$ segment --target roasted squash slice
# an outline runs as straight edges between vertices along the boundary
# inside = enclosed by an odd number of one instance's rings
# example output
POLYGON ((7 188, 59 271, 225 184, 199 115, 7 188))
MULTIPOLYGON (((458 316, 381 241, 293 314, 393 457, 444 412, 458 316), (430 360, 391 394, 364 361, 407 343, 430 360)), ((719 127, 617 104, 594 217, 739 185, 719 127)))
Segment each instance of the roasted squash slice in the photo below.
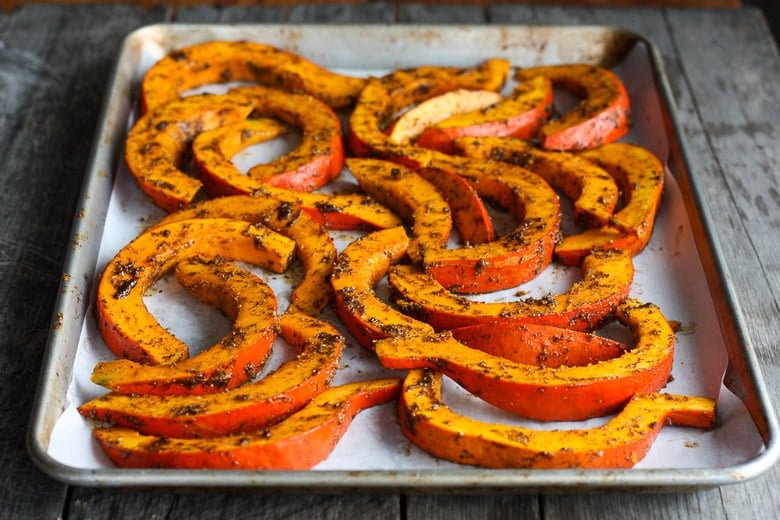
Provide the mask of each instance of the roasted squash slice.
POLYGON ((145 365, 125 359, 97 363, 92 373, 92 381, 115 392, 124 393, 165 395, 169 394, 190 395, 212 393, 237 386, 256 376, 262 368, 270 353, 275 336, 276 298, 272 290, 261 278, 234 264, 219 259, 211 261, 183 260, 175 268, 176 279, 199 299, 220 309, 233 323, 232 330, 217 343, 198 354, 174 365, 145 365))
POLYGON ((301 312, 312 315, 318 315, 331 300, 331 294, 329 279, 337 252, 331 236, 316 222, 312 219, 297 206, 271 197, 257 196, 234 196, 212 199, 191 205, 161 220, 158 225, 190 219, 217 218, 227 218, 262 224, 295 241, 295 254, 304 267, 304 273, 291 295, 288 311, 301 312))
POLYGON ((476 136, 512 137, 526 139, 534 137, 541 126, 548 118, 552 109, 553 91, 551 82, 546 78, 540 76, 523 82, 507 97, 496 103, 481 110, 454 115, 424 129, 415 142, 418 146, 434 149, 446 153, 454 153, 453 143, 455 139, 476 136))
POLYGON ((389 338, 375 342, 375 351, 384 367, 394 369, 434 368, 449 376, 467 390, 494 406, 532 419, 570 421, 602 416, 614 412, 624 405, 635 393, 657 391, 665 385, 671 375, 675 340, 674 329, 656 306, 631 299, 617 306, 617 319, 630 328, 635 338, 635 345, 618 357, 582 366, 572 365, 539 367, 514 361, 473 349, 458 341, 448 332, 426 335, 389 338))
POLYGON ((99 330, 109 349, 119 357, 146 364, 172 364, 188 357, 188 346, 166 331, 149 312, 143 301, 143 295, 154 283, 170 271, 180 261, 188 257, 223 258, 248 262, 280 273, 285 271, 294 257, 295 242, 263 226, 237 220, 216 218, 179 221, 154 227, 140 235, 121 250, 107 263, 98 283, 96 299, 96 313, 99 330))
POLYGON ((623 207, 613 215, 609 222, 610 225, 623 232, 635 235, 641 239, 652 233, 654 223, 661 201, 664 184, 664 168, 661 162, 652 152, 638 145, 626 143, 611 143, 592 150, 582 152, 578 155, 597 164, 612 175, 620 187, 623 199, 623 207))
POLYGON ((305 93, 323 101, 333 108, 342 108, 353 104, 365 83, 365 79, 339 74, 322 67, 294 53, 265 44, 246 41, 210 41, 174 50, 156 63, 145 73, 141 87, 142 94, 141 103, 143 112, 148 111, 177 99, 188 90, 210 84, 240 81, 252 81, 263 85, 297 93, 305 93))
POLYGON ((561 294, 506 302, 490 302, 478 301, 454 294, 447 290, 417 266, 403 265, 394 266, 388 273, 388 279, 394 301, 404 312, 421 321, 428 323, 437 330, 449 329, 501 320, 549 325, 584 331, 593 330, 614 311, 615 307, 627 297, 633 280, 634 269, 631 257, 618 251, 600 251, 587 256, 582 264, 582 280, 574 283, 569 291, 561 294))
POLYGON ((634 234, 620 231, 610 226, 605 226, 597 228, 591 228, 575 234, 566 236, 555 246, 555 256, 563 265, 576 266, 595 251, 603 251, 616 250, 632 257, 637 255, 645 248, 649 241, 651 235, 647 234, 640 238, 634 234))
MULTIPOLYGON (((325 104, 310 96, 293 94, 263 87, 240 87, 229 90, 229 95, 246 96, 254 106, 253 117, 269 117, 282 121, 301 130, 301 142, 293 149, 267 162, 256 164, 249 169, 247 176, 275 186, 302 191, 310 191, 320 188, 339 175, 344 165, 344 146, 341 124, 336 114, 325 104)), ((214 166, 228 160, 251 143, 243 139, 244 125, 236 125, 200 137, 193 145, 193 153, 201 176, 205 184, 226 184, 230 180, 219 177, 220 169, 214 166)))
POLYGON ((362 93, 350 118, 349 144, 352 151, 359 157, 373 157, 399 163, 420 172, 427 180, 436 186, 450 204, 453 222, 463 243, 481 243, 495 238, 495 232, 487 209, 475 190, 453 170, 427 170, 426 168, 433 158, 443 154, 439 152, 414 146, 399 145, 392 142, 383 130, 384 118, 390 118, 394 111, 391 100, 391 93, 386 85, 379 80, 375 79, 369 81, 362 93))
POLYGON ((349 244, 337 258, 331 278, 331 283, 335 293, 335 305, 338 315, 353 337, 364 347, 372 349, 375 340, 387 337, 410 334, 414 332, 433 332, 431 327, 400 312, 378 298, 373 287, 385 276, 393 262, 398 261, 405 257, 408 249, 409 239, 403 226, 374 232, 358 239, 349 244))
POLYGON ((591 148, 615 141, 626 135, 630 127, 630 102, 628 94, 620 78, 614 73, 606 68, 585 64, 566 64, 523 68, 516 70, 515 79, 525 81, 538 76, 548 77, 554 85, 564 88, 581 97, 581 101, 573 108, 567 111, 558 118, 553 118, 542 126, 539 138, 543 148, 557 150, 577 150, 591 148))
POLYGON ((632 467, 644 457, 663 426, 672 425, 705 428, 714 428, 716 417, 715 402, 708 398, 659 393, 639 393, 632 397, 621 411, 606 424, 589 429, 549 430, 482 422, 456 413, 442 401, 441 374, 428 370, 413 370, 405 378, 400 400, 399 409, 402 431, 414 444, 434 456, 457 463, 494 468, 537 469, 612 469, 632 467))
POLYGON ((423 101, 401 115, 392 125, 389 137, 392 142, 399 144, 410 144, 414 141, 430 126, 457 115, 479 112, 501 101, 502 97, 500 93, 488 90, 479 90, 457 89, 423 101))
POLYGON ((99 428, 94 431, 94 435, 109 458, 118 466, 128 468, 226 469, 265 470, 302 470, 309 469, 326 459, 347 430, 353 419, 360 411, 386 402, 397 397, 401 384, 399 379, 384 379, 347 384, 325 390, 300 410, 284 420, 255 433, 205 439, 177 439, 143 435, 129 429, 99 428))
POLYGON ((204 94, 189 97, 159 107, 141 117, 131 128, 125 143, 125 158, 129 169, 141 188, 156 204, 170 213, 200 197, 203 186, 200 181, 183 170, 183 162, 192 141, 198 133, 244 120, 253 111, 249 100, 229 95, 210 95, 204 94))
MULTIPOLYGON (((444 154, 419 147, 402 145, 392 142, 385 131, 397 113, 409 106, 444 93, 459 89, 500 90, 506 80, 509 70, 509 62, 505 60, 488 60, 476 66, 466 69, 447 67, 421 67, 410 69, 397 70, 381 78, 370 79, 362 92, 350 117, 348 137, 349 146, 354 154, 360 157, 368 156, 397 162, 416 170, 426 167, 432 158, 444 154)), ((472 188, 457 177, 456 172, 444 170, 427 175, 425 171, 420 172, 440 190, 451 205, 453 222, 464 243, 480 243, 492 239, 495 235, 488 212, 472 188)))
POLYGON ((629 347, 615 340, 589 333, 545 325, 496 320, 491 322, 453 329, 451 331, 453 338, 472 348, 477 349, 492 355, 525 364, 553 368, 565 365, 585 365, 620 356, 629 347))
POLYGON ((411 230, 411 239, 406 253, 415 262, 422 262, 427 250, 445 248, 452 228, 452 221, 448 203, 432 184, 413 171, 395 163, 374 159, 347 159, 347 166, 357 180, 362 190, 384 205, 389 207, 407 220, 411 230))
POLYGON ((540 176, 553 187, 559 190, 573 201, 575 218, 588 226, 603 226, 609 223, 620 197, 620 190, 612 175, 591 162, 571 153, 539 149, 528 141, 519 139, 498 137, 472 137, 455 140, 454 147, 456 152, 470 157, 504 162, 526 168, 540 176))
POLYGON ((110 393, 92 400, 80 406, 79 411, 84 417, 117 426, 134 429, 144 434, 165 437, 192 438, 221 436, 255 432, 279 421, 302 407, 314 397, 327 388, 338 366, 344 344, 344 337, 328 323, 304 314, 284 313, 278 317, 281 336, 298 350, 298 356, 261 378, 233 389, 209 395, 170 395, 166 396, 144 395, 129 395, 110 393))
POLYGON ((543 179, 528 170, 519 167, 453 157, 449 161, 456 162, 460 168, 459 175, 468 181, 483 199, 491 200, 510 211, 519 221, 518 226, 512 231, 503 235, 494 241, 458 248, 439 248, 426 250, 423 261, 424 270, 450 291, 461 293, 485 293, 517 286, 534 278, 551 263, 560 225, 560 207, 556 193, 543 179))

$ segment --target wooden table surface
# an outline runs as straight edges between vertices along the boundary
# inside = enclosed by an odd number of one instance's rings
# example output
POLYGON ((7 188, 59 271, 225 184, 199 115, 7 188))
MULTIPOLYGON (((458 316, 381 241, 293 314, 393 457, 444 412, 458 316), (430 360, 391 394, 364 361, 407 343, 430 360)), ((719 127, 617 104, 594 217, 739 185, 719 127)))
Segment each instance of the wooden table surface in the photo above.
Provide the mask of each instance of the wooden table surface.
POLYGON ((122 490, 66 486, 39 472, 25 450, 26 431, 64 260, 70 248, 69 235, 109 73, 123 36, 137 27, 154 22, 491 23, 609 24, 632 29, 652 39, 662 51, 695 175, 700 181, 703 201, 713 218, 712 227, 723 251, 725 276, 734 287, 736 308, 743 317, 745 330, 755 347, 772 399, 780 400, 780 219, 780 59, 761 12, 753 8, 700 10, 657 8, 570 8, 499 5, 487 8, 470 5, 444 6, 372 2, 340 5, 303 5, 295 7, 239 7, 143 8, 131 5, 28 5, 0 14, 0 252, 0 399, 0 517, 9 519, 154 518, 399 518, 409 519, 508 518, 647 518, 768 519, 780 516, 780 467, 747 482, 691 492, 664 494, 492 494, 469 496, 382 493, 339 496, 313 494, 269 495, 122 490))

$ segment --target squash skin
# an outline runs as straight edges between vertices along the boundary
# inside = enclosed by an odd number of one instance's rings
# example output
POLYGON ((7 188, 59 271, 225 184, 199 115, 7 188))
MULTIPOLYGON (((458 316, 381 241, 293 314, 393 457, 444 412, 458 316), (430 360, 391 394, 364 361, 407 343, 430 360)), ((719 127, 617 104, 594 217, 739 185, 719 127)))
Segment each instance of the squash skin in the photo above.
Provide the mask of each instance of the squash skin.
POLYGON ((180 165, 192 141, 198 133, 242 121, 251 113, 252 107, 248 100, 229 95, 208 95, 204 94, 189 97, 161 106, 138 119, 129 132, 125 145, 125 159, 129 169, 141 188, 156 205, 169 212, 173 212, 195 200, 202 193, 203 185, 198 179, 190 176, 181 169, 180 165))
POLYGON ((612 175, 603 169, 575 154, 561 151, 549 151, 538 148, 529 141, 519 139, 487 136, 457 139, 454 144, 455 151, 459 154, 478 159, 501 161, 528 169, 541 177, 553 187, 561 191, 574 202, 575 219, 591 227, 609 224, 620 197, 620 190, 612 175))
POLYGON ((295 242, 295 254, 304 266, 304 274, 301 280, 291 294, 288 311, 299 312, 316 316, 325 308, 332 298, 329 281, 337 251, 331 237, 321 226, 298 207, 271 197, 253 196, 234 196, 207 200, 189 206, 162 219, 157 225, 162 225, 187 219, 228 218, 254 223, 259 222, 295 242))
POLYGON ((547 421, 577 421, 607 415, 621 408, 635 393, 658 391, 666 384, 671 374, 675 341, 674 330, 656 306, 631 299, 618 306, 616 313, 618 320, 630 328, 635 338, 635 346, 618 357, 583 366, 540 367, 517 362, 470 348, 454 339, 449 332, 417 337, 391 338, 376 342, 375 351, 384 367, 392 369, 434 368, 449 376, 470 392, 498 408, 533 419, 547 421))
POLYGON ((450 154, 455 153, 454 141, 459 138, 482 136, 507 137, 526 139, 534 137, 541 126, 549 117, 552 109, 553 95, 552 83, 548 79, 541 76, 521 83, 511 94, 494 105, 481 110, 455 115, 426 128, 415 142, 416 145, 450 154))
POLYGON ((287 312, 279 315, 278 324, 281 336, 299 352, 298 356, 261 378, 233 389, 206 395, 129 395, 109 393, 85 403, 78 408, 80 414, 89 419, 135 430, 144 434, 165 437, 188 438, 212 437, 254 432, 278 421, 302 407, 314 397, 328 387, 338 367, 345 340, 334 327, 316 318, 304 314, 287 312))
POLYGON ((206 84, 236 81, 254 81, 262 85, 297 93, 305 93, 322 100, 333 108, 343 108, 353 104, 365 83, 365 79, 337 74, 294 53, 265 44, 246 41, 209 41, 174 50, 157 62, 145 73, 141 86, 141 104, 143 113, 177 99, 183 92, 206 84))
POLYGON ((144 436, 132 430, 118 429, 95 429, 94 434, 104 451, 117 466, 128 468, 224 469, 263 470, 307 470, 326 459, 347 430, 353 419, 361 411, 397 398, 401 385, 400 379, 384 379, 343 385, 327 389, 312 399, 307 405, 284 420, 255 433, 205 439, 179 439, 144 436))
POLYGON ((523 364, 555 368, 564 365, 585 365, 617 357, 623 354, 628 347, 620 342, 593 334, 553 326, 497 320, 487 323, 458 328, 450 330, 453 338, 471 348, 480 350, 489 354, 523 364))
POLYGON ((198 395, 216 392, 241 385, 258 374, 270 354, 275 335, 276 298, 270 287, 260 278, 248 271, 221 259, 205 262, 188 258, 178 263, 175 269, 176 279, 199 299, 221 310, 233 323, 232 330, 217 343, 200 353, 173 365, 144 365, 125 359, 98 363, 93 370, 91 379, 95 383, 119 393, 167 395, 198 395))
POLYGON ((605 425, 591 429, 555 430, 540 430, 524 427, 482 422, 455 413, 442 401, 441 375, 432 370, 411 370, 405 379, 399 403, 399 412, 402 431, 414 444, 434 456, 458 463, 493 468, 554 469, 615 469, 632 467, 645 456, 662 427, 668 424, 700 428, 711 428, 715 426, 716 409, 714 401, 708 398, 659 393, 639 393, 634 395, 620 412, 605 425))
POLYGON ((374 159, 347 159, 347 165, 363 191, 382 204, 389 207, 406 219, 411 229, 411 239, 406 252, 414 262, 422 262, 428 251, 446 247, 452 227, 452 221, 448 203, 432 184, 413 171, 395 163, 374 159))
POLYGON ((552 262, 554 246, 560 230, 560 208, 557 195, 546 182, 533 173, 520 167, 490 163, 486 161, 451 158, 458 163, 459 175, 471 184, 483 199, 490 200, 507 209, 518 219, 519 223, 514 230, 492 241, 465 247, 449 249, 441 248, 426 250, 423 262, 424 270, 449 290, 459 293, 484 293, 514 287, 534 278, 552 262))
POLYGON ((631 257, 618 251, 596 251, 585 258, 582 264, 583 279, 573 284, 568 292, 536 299, 522 299, 510 302, 480 302, 452 294, 419 268, 400 264, 389 271, 388 276, 393 301, 406 313, 419 320, 430 324, 436 331, 501 320, 548 325, 582 331, 594 330, 613 313, 617 305, 627 298, 635 274, 631 257))
POLYGON ((628 94, 620 78, 609 69, 587 64, 565 64, 533 67, 517 69, 515 79, 523 81, 539 76, 549 77, 554 86, 561 86, 579 95, 583 98, 578 105, 557 119, 553 118, 542 126, 539 135, 540 144, 544 148, 554 150, 579 150, 592 148, 615 141, 626 135, 630 127, 630 102, 628 94))
POLYGON ((420 332, 434 332, 431 327, 402 313, 377 298, 373 288, 390 268, 393 262, 399 261, 405 257, 409 246, 409 239, 403 226, 374 232, 358 239, 349 244, 337 258, 331 278, 331 282, 335 295, 335 306, 338 316, 358 343, 371 350, 375 341, 383 338, 420 332))
POLYGON ((109 349, 119 357, 145 364, 172 364, 188 357, 188 347, 163 328, 151 315, 142 300, 143 294, 182 259, 195 256, 208 259, 218 257, 246 262, 278 272, 284 272, 293 258, 295 247, 294 241, 275 232, 266 227, 232 219, 198 219, 181 221, 154 227, 141 234, 116 254, 105 267, 98 283, 96 299, 96 314, 99 330, 109 349))
MULTIPOLYGON (((341 124, 336 114, 325 104, 310 96, 290 93, 263 87, 239 87, 230 90, 228 94, 245 97, 253 104, 253 117, 275 118, 301 130, 302 135, 300 144, 293 150, 267 163, 256 164, 249 169, 249 177, 274 186, 301 191, 310 191, 320 188, 339 175, 344 165, 344 146, 341 124)), ((242 148, 230 148, 229 144, 240 144, 239 140, 234 138, 229 142, 224 142, 225 133, 232 132, 241 136, 242 125, 211 134, 202 135, 197 139, 193 150, 202 181, 206 184, 228 185, 232 179, 218 176, 221 170, 213 167, 214 163, 227 161, 242 148)))

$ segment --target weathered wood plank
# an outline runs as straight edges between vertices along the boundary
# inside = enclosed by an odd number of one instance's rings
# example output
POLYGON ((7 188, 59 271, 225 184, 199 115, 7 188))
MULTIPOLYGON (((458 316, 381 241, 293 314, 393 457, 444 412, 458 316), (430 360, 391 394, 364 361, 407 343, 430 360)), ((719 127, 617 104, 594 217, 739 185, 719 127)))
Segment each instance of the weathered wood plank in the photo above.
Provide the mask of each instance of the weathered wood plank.
POLYGON ((0 154, 2 169, 0 180, 0 242, 3 251, 0 272, 0 401, 3 412, 0 416, 0 465, 3 469, 0 490, 0 516, 7 518, 57 518, 63 509, 66 488, 40 473, 25 454, 25 439, 34 392, 58 286, 81 181, 87 167, 89 144, 97 126, 98 113, 121 37, 154 14, 137 7, 31 6, 0 15, 0 154))
MULTIPOLYGON (((687 141, 695 159, 693 165, 704 201, 713 217, 713 233, 720 245, 725 274, 734 290, 736 311, 745 317, 745 331, 757 353, 763 375, 776 409, 780 393, 780 255, 777 230, 780 223, 780 161, 777 154, 780 113, 780 63, 776 48, 765 44, 771 39, 764 19, 759 11, 751 9, 740 13, 721 13, 718 17, 707 11, 693 12, 674 10, 669 12, 669 22, 691 97, 680 104, 687 141), (688 29, 696 25, 695 35, 688 29), (717 36, 728 33, 727 39, 717 36)), ((726 517, 776 518, 780 509, 780 499, 776 491, 780 485, 780 467, 776 466, 748 485, 728 486, 720 490, 726 517)))
POLYGON ((234 520, 276 518, 305 519, 329 519, 368 518, 380 520, 396 519, 400 517, 400 502, 395 495, 363 495, 343 496, 311 495, 265 495, 218 493, 193 493, 181 494, 148 492, 144 493, 126 493, 101 490, 86 490, 73 499, 67 518, 71 520, 92 520, 116 518, 160 518, 202 520, 221 518, 234 520))

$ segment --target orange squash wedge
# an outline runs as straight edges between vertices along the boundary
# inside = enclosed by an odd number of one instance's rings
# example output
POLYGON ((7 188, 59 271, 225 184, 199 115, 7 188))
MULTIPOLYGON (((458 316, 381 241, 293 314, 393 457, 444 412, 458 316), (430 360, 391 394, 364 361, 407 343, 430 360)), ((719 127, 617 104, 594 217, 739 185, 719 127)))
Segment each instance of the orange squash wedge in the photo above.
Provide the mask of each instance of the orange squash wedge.
POLYGON ((406 253, 415 262, 422 262, 427 250, 445 248, 452 228, 452 220, 448 203, 432 184, 413 171, 395 163, 374 159, 357 159, 347 159, 347 166, 357 180, 362 190, 385 206, 389 207, 406 219, 411 229, 411 239, 406 253))
POLYGON ((588 429, 566 429, 547 430, 478 421, 455 412, 442 401, 441 374, 428 370, 413 370, 405 378, 400 400, 399 411, 402 432, 417 446, 436 457, 462 464, 493 468, 538 469, 613 469, 634 467, 646 454, 663 426, 671 425, 710 429, 715 426, 716 411, 715 402, 708 398, 659 393, 639 393, 633 396, 619 413, 604 425, 588 429))
MULTIPOLYGON (((340 174, 344 164, 344 146, 341 125, 337 115, 325 104, 311 96, 287 93, 274 89, 256 86, 230 89, 229 94, 248 98, 254 106, 253 115, 279 120, 301 130, 301 142, 292 150, 267 162, 256 164, 249 169, 247 176, 275 186, 302 191, 310 191, 320 188, 340 174)), ((201 135, 193 145, 194 157, 204 184, 226 184, 230 181, 219 176, 222 170, 213 166, 228 160, 251 143, 241 137, 246 129, 245 125, 239 125, 201 135)))
POLYGON ((261 278, 234 264, 218 259, 208 262, 185 260, 179 262, 175 269, 176 278, 197 298, 220 309, 233 323, 231 331, 218 342, 200 353, 173 365, 145 365, 125 359, 97 363, 92 373, 92 381, 115 392, 122 393, 167 395, 200 394, 212 393, 235 387, 256 376, 262 368, 270 353, 275 336, 276 298, 272 290, 261 278))
POLYGON ((461 168, 458 174, 469 182, 483 199, 491 200, 510 211, 520 221, 516 228, 493 241, 459 248, 438 248, 426 250, 423 262, 424 270, 450 291, 461 293, 484 293, 514 287, 534 278, 551 263, 560 225, 560 207, 556 193, 546 182, 532 172, 519 167, 451 157, 461 168))
POLYGON ((409 239, 403 226, 370 233, 348 244, 337 258, 331 278, 331 282, 335 295, 335 306, 338 315, 352 336, 364 347, 372 349, 375 340, 392 336, 411 334, 416 331, 433 332, 431 327, 400 312, 378 298, 373 287, 385 276, 391 265, 405 257, 409 244, 409 239))
POLYGON ((141 87, 141 104, 143 113, 177 99, 188 90, 211 84, 241 81, 252 81, 262 85, 279 88, 286 91, 308 94, 323 101, 333 108, 343 108, 353 104, 365 83, 365 79, 335 73, 294 53, 265 44, 246 41, 209 41, 174 50, 153 65, 144 75, 141 87))
POLYGON ((453 143, 455 139, 476 136, 512 137, 526 139, 534 137, 541 126, 548 118, 552 109, 553 91, 551 82, 542 76, 525 81, 516 87, 512 94, 491 106, 478 110, 454 115, 434 124, 427 126, 415 141, 418 146, 434 149, 446 153, 454 153, 453 143))
POLYGON ((616 250, 633 257, 640 253, 648 245, 650 234, 640 238, 632 233, 626 233, 609 226, 588 229, 575 234, 566 236, 555 246, 555 258, 564 265, 577 266, 595 251, 603 251, 616 250))
POLYGON ((423 101, 401 115, 392 125, 389 137, 392 142, 399 144, 410 144, 414 141, 430 126, 457 115, 482 111, 502 100, 501 93, 489 90, 479 90, 457 89, 423 101))
POLYGON ((129 395, 109 393, 81 405, 78 410, 86 418, 126 428, 132 428, 144 434, 165 437, 190 438, 221 436, 255 432, 279 421, 299 409, 328 387, 337 369, 344 344, 344 337, 328 323, 304 314, 284 313, 278 317, 281 336, 299 351, 298 357, 284 363, 270 374, 236 388, 208 395, 129 395))
POLYGON ((396 114, 409 106, 457 89, 500 90, 508 77, 509 61, 493 59, 467 69, 448 67, 425 67, 397 70, 381 78, 370 79, 363 90, 350 117, 348 139, 350 149, 358 157, 373 157, 397 162, 420 172, 430 182, 437 186, 451 205, 453 222, 464 243, 479 243, 495 238, 495 233, 487 210, 473 189, 453 172, 446 169, 429 173, 421 169, 426 168, 432 157, 445 154, 415 146, 400 145, 391 141, 386 131, 396 114))
POLYGON ((578 150, 591 148, 615 141, 626 135, 630 127, 630 102, 628 94, 620 78, 610 70, 599 66, 584 64, 566 64, 523 68, 516 70, 515 78, 522 82, 538 76, 546 77, 556 86, 564 88, 581 97, 580 102, 573 108, 567 111, 558 118, 553 118, 542 126, 539 137, 542 148, 557 150, 578 150))
POLYGON ((526 168, 540 176, 553 187, 559 190, 573 201, 575 218, 588 226, 602 226, 609 223, 620 197, 620 189, 612 176, 607 171, 572 153, 544 150, 535 146, 529 141, 514 138, 492 137, 473 137, 455 140, 454 147, 456 152, 469 157, 500 161, 526 168))
POLYGON ((628 347, 615 340, 589 333, 545 325, 496 320, 491 322, 453 329, 451 331, 452 337, 471 348, 480 350, 494 356, 508 359, 523 364, 555 368, 564 365, 585 365, 621 356, 628 347))
POLYGON ((189 257, 215 258, 219 257, 247 262, 277 272, 284 272, 294 257, 295 242, 263 226, 230 219, 199 219, 181 221, 155 227, 143 233, 117 253, 107 264, 98 283, 96 299, 96 314, 99 330, 109 349, 119 357, 145 364, 172 364, 188 357, 188 346, 166 331, 149 312, 143 301, 143 295, 155 282, 172 270, 178 262, 189 257))
POLYGON ((666 384, 671 374, 675 340, 674 330, 656 306, 630 299, 617 306, 616 315, 619 321, 630 328, 635 338, 635 345, 618 357, 582 366, 573 365, 539 367, 514 361, 471 348, 453 338, 450 332, 427 335, 389 338, 375 342, 375 351, 384 367, 394 369, 433 368, 449 376, 463 387, 483 400, 501 409, 533 419, 569 421, 598 417, 614 412, 624 405, 635 393, 657 391, 666 384))
POLYGON ((392 400, 399 394, 401 383, 399 379, 384 379, 343 385, 327 389, 312 399, 307 405, 284 420, 255 433, 204 439, 176 439, 143 435, 131 429, 94 429, 94 435, 109 458, 118 466, 128 468, 224 469, 263 470, 306 470, 325 460, 335 447, 360 411, 392 400))
POLYGON ((651 234, 660 204, 664 185, 664 166, 652 152, 638 145, 626 143, 611 143, 592 150, 581 152, 579 156, 593 162, 610 173, 614 178, 621 189, 623 200, 623 207, 613 215, 609 222, 610 225, 623 232, 632 234, 642 239, 651 234))
POLYGON ((492 302, 478 301, 454 294, 443 287, 419 267, 406 265, 396 265, 389 271, 388 276, 392 299, 402 311, 419 320, 428 323, 437 330, 449 329, 501 320, 548 325, 583 331, 593 330, 613 313, 617 305, 627 297, 633 280, 634 269, 631 257, 618 251, 599 251, 587 256, 582 264, 582 279, 574 283, 568 292, 555 295, 551 294, 538 298, 528 298, 507 302, 492 302))
POLYGON ((169 212, 175 211, 194 200, 201 195, 203 186, 200 180, 184 172, 182 163, 193 139, 198 133, 244 120, 253 111, 249 101, 235 96, 203 94, 189 97, 157 108, 141 117, 131 128, 125 143, 125 159, 129 169, 141 188, 155 204, 169 212))
POLYGON ((304 273, 291 295, 288 311, 301 312, 312 315, 318 315, 331 300, 329 279, 337 251, 332 239, 324 229, 297 206, 271 197, 255 196, 233 196, 213 199, 194 204, 164 218, 158 225, 189 219, 218 218, 229 218, 254 223, 260 223, 287 237, 295 242, 295 255, 303 265, 304 273))
POLYGON ((256 195, 263 194, 301 206, 308 214, 327 229, 332 230, 374 230, 395 227, 403 223, 400 217, 391 210, 370 197, 362 193, 327 193, 301 192, 265 185, 259 187, 252 192, 256 195))

